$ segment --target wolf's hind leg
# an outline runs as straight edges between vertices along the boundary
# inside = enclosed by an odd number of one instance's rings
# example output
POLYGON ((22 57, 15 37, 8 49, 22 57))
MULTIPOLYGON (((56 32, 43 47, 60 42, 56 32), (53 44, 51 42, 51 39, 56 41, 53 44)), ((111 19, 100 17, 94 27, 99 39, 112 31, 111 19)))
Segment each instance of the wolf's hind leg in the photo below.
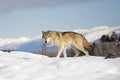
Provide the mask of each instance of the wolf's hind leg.
POLYGON ((86 56, 90 56, 89 55, 88 51, 84 49, 85 50, 84 53, 86 56))
POLYGON ((77 48, 73 46, 71 46, 71 47, 75 53, 75 56, 73 57, 78 57, 80 52, 79 52, 77 48))
POLYGON ((84 45, 76 44, 78 45, 74 45, 87 56, 89 56, 89 54, 87 50, 84 50, 86 49, 82 46, 84 45))
POLYGON ((89 56, 89 54, 87 50, 86 50, 82 47, 78 48, 87 56, 89 56))

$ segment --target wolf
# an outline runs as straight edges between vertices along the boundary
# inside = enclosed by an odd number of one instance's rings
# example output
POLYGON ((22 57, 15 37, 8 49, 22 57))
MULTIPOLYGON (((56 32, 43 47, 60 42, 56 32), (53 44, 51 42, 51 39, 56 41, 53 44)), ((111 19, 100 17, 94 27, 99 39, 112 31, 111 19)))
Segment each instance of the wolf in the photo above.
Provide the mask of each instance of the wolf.
POLYGON ((67 57, 66 51, 66 47, 70 46, 73 50, 75 52, 75 56, 74 57, 80 56, 79 55, 79 50, 83 52, 86 56, 89 56, 89 52, 85 49, 90 48, 90 44, 82 34, 77 34, 79 33, 68 31, 70 32, 62 32, 49 30, 47 31, 42 31, 42 39, 46 42, 44 43, 48 43, 58 46, 58 52, 56 57, 59 58, 60 58, 60 57, 63 51, 63 56, 66 57, 67 57))

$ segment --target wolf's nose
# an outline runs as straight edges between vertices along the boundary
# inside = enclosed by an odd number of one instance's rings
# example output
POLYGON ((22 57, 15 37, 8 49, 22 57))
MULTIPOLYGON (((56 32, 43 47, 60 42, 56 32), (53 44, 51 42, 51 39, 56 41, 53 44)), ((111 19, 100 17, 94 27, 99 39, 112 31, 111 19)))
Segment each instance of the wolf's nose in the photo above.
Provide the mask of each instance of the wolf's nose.
POLYGON ((44 42, 47 43, 47 41, 44 42))

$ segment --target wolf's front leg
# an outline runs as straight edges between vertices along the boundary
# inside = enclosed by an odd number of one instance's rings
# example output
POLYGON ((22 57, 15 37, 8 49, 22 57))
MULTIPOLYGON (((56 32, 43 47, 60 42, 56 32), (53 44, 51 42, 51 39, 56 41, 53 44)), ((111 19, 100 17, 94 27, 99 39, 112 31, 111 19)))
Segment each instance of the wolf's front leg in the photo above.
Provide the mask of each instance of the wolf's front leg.
POLYGON ((64 47, 64 46, 60 47, 59 46, 58 52, 56 57, 59 58, 60 58, 61 54, 62 54, 64 47))
POLYGON ((66 49, 65 47, 63 53, 65 59, 67 56, 66 49))

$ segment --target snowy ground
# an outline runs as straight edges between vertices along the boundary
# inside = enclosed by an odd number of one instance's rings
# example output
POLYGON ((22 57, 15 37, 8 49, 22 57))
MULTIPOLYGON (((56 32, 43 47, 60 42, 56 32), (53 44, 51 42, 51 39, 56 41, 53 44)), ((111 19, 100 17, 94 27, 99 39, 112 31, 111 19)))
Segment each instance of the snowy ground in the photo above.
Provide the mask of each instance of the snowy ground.
POLYGON ((14 52, 9 53, 5 52, 0 52, 0 80, 120 80, 120 58, 110 59, 105 59, 102 57, 92 57, 94 56, 87 57, 85 56, 81 57, 57 58, 50 58, 42 55, 32 54, 33 53, 19 52, 16 51, 14 52))

